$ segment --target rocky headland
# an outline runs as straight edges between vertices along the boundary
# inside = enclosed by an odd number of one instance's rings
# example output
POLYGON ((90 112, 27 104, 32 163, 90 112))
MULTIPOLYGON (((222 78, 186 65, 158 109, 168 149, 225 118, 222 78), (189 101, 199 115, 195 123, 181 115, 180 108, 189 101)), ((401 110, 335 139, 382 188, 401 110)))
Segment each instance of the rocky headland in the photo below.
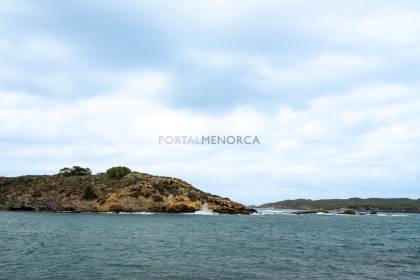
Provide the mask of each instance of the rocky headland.
POLYGON ((241 204, 222 197, 201 191, 184 181, 176 178, 157 176, 132 171, 125 167, 117 167, 109 169, 106 173, 92 175, 89 168, 74 167, 61 169, 59 174, 53 175, 34 175, 14 177, 0 177, 0 210, 50 211, 89 212, 143 212, 166 213, 188 213, 200 210, 204 204, 215 213, 230 214, 249 214, 256 211, 241 204))

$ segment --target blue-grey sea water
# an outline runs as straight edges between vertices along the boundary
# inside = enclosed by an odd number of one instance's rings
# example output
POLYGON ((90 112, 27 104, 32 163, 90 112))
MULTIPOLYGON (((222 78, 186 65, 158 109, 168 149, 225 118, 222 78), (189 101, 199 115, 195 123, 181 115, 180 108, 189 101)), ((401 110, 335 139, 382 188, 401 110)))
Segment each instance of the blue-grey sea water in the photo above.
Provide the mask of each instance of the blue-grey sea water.
POLYGON ((335 215, 291 215, 281 212, 266 210, 263 215, 240 216, 232 215, 189 215, 175 214, 159 215, 88 214, 12 212, 0 212, 0 279, 147 279, 394 279, 420 279, 420 214, 401 215, 355 216, 335 215))

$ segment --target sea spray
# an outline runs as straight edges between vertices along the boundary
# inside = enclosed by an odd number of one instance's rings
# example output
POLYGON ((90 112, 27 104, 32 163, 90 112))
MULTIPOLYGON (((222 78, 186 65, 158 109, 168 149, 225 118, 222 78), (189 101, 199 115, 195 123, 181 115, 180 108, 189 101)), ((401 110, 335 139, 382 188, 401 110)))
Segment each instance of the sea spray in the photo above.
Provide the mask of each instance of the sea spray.
POLYGON ((194 214, 203 215, 215 215, 215 214, 212 210, 208 208, 208 204, 206 203, 204 203, 201 208, 201 209, 195 212, 194 213, 194 214))

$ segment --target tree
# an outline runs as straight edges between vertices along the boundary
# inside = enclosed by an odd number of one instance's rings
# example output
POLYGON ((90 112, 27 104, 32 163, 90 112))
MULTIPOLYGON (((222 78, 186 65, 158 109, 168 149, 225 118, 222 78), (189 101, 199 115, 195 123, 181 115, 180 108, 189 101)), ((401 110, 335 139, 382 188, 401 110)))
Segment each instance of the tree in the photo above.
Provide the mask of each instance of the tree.
POLYGON ((119 179, 129 174, 132 171, 128 168, 123 166, 117 166, 119 167, 115 167, 109 168, 106 172, 107 176, 111 178, 118 179, 119 179))
POLYGON ((75 176, 82 176, 91 175, 92 173, 90 169, 89 168, 85 168, 78 166, 74 166, 71 168, 66 167, 61 169, 60 170, 59 175, 62 176, 66 177, 75 176))

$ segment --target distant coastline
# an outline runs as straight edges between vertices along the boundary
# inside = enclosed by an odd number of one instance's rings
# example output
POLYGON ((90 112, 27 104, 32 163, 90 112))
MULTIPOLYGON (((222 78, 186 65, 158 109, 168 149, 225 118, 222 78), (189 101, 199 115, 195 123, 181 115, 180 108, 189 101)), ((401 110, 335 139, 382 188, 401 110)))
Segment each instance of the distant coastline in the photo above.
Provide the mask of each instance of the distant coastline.
POLYGON ((286 200, 263 204, 255 207, 266 208, 289 209, 295 209, 297 214, 302 214, 320 212, 329 212, 333 211, 346 214, 369 213, 385 212, 396 213, 420 213, 420 199, 398 198, 351 198, 347 199, 330 199, 314 200, 306 199, 286 200))

